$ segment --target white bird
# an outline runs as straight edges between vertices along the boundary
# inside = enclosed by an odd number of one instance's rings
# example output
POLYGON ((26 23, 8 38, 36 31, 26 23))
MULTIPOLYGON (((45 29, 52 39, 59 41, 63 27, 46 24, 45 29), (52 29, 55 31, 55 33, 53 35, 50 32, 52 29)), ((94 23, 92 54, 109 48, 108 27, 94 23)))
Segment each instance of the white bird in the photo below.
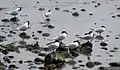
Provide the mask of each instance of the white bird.
POLYGON ((55 52, 57 48, 58 48, 60 44, 58 40, 56 40, 53 44, 53 42, 47 46, 43 48, 48 48, 48 49, 53 51, 54 52, 55 52))
POLYGON ((57 41, 61 42, 65 39, 68 34, 66 31, 62 31, 60 36, 50 39, 47 40, 54 41, 59 40, 57 41))
POLYGON ((51 10, 48 10, 45 14, 44 12, 45 17, 50 17, 51 15, 51 10))
POLYGON ((85 35, 79 36, 79 35, 75 37, 82 39, 83 40, 92 41, 95 35, 92 31, 88 31, 90 32, 83 34, 85 35))
POLYGON ((14 16, 15 18, 22 9, 23 8, 19 7, 17 8, 11 12, 5 12, 5 14, 8 14, 14 16))
POLYGON ((95 32, 100 34, 101 37, 101 33, 103 33, 106 29, 106 27, 104 26, 102 26, 98 29, 90 29, 94 31, 95 31, 95 32))
POLYGON ((24 24, 16 28, 16 30, 22 31, 26 31, 29 27, 30 29, 30 21, 26 21, 24 24))
POLYGON ((71 49, 74 49, 80 46, 80 44, 79 40, 75 40, 76 41, 72 41, 74 42, 72 43, 67 44, 65 45, 71 49))

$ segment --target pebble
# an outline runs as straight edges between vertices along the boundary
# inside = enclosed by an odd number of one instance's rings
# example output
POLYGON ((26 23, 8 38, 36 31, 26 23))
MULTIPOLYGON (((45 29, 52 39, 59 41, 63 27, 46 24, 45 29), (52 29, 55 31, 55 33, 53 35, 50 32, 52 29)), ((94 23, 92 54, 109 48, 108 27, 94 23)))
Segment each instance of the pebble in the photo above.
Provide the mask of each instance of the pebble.
POLYGON ((83 9, 80 10, 83 12, 87 11, 83 8, 83 9))
POLYGON ((60 8, 56 7, 55 10, 60 10, 60 8))
POLYGON ((3 19, 0 21, 5 22, 9 22, 11 20, 7 19, 3 19))
POLYGON ((74 12, 73 14, 72 12, 72 16, 74 16, 78 17, 79 15, 79 13, 78 12, 74 12))
POLYGON ((39 30, 36 32, 41 34, 43 31, 39 30))
POLYGON ((92 62, 87 62, 86 65, 88 68, 92 68, 96 65, 92 62))
POLYGON ((117 14, 119 15, 115 15, 118 17, 120 17, 120 14, 117 14))
POLYGON ((23 60, 18 61, 21 65, 23 62, 23 60))
POLYGON ((108 44, 104 42, 102 42, 101 41, 100 46, 107 46, 108 44))
POLYGON ((47 37, 51 35, 48 33, 43 33, 42 35, 43 37, 47 37))
POLYGON ((82 60, 78 60, 79 64, 80 63, 84 62, 82 60))
POLYGON ((4 50, 1 52, 5 55, 7 55, 9 53, 8 50, 4 50))
POLYGON ((120 62, 110 62, 109 65, 113 67, 120 67, 120 62))

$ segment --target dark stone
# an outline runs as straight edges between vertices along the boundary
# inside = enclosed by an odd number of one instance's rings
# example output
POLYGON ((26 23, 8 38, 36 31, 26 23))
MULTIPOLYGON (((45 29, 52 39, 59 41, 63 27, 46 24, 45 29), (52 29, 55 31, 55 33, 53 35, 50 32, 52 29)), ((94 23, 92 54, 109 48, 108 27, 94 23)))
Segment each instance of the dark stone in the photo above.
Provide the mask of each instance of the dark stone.
POLYGON ((73 14, 72 12, 72 16, 74 16, 78 17, 79 15, 79 13, 78 12, 74 12, 73 14))
POLYGON ((106 68, 102 66, 97 69, 101 70, 106 70, 106 68))
POLYGON ((41 34, 43 31, 39 30, 36 32, 41 34))
POLYGON ((92 14, 94 13, 89 13, 90 16, 94 15, 92 14))
POLYGON ((112 16, 112 18, 116 18, 116 16, 112 16))
POLYGON ((106 37, 110 37, 110 35, 106 35, 106 37))
POLYGON ((120 62, 111 62, 108 64, 112 67, 120 67, 120 62))
POLYGON ((120 10, 120 7, 118 7, 117 10, 120 10))
POLYGON ((15 66, 17 65, 12 64, 11 65, 10 64, 8 68, 19 68, 15 66))
POLYGON ((0 21, 5 22, 9 22, 11 20, 7 19, 3 19, 0 21))
POLYGON ((46 56, 46 53, 39 53, 38 56, 46 56))
POLYGON ((52 29, 55 28, 53 25, 48 25, 48 28, 52 29))
POLYGON ((118 17, 120 17, 120 14, 117 14, 119 15, 115 15, 118 17))
POLYGON ((85 65, 81 64, 78 66, 85 67, 85 65))
POLYGON ((48 33, 43 33, 42 35, 43 37, 47 37, 51 35, 48 33))
POLYGON ((80 63, 84 62, 82 60, 78 60, 79 64, 80 63))
POLYGON ((40 8, 37 10, 42 11, 46 10, 44 9, 46 8, 40 8))
POLYGON ((32 39, 36 40, 39 40, 39 37, 35 37, 32 39))
POLYGON ((8 34, 7 37, 12 37, 12 35, 10 34, 8 34))
POLYGON ((35 58, 34 61, 36 63, 41 63, 39 62, 44 63, 44 60, 39 58, 35 58))
POLYGON ((116 47, 112 48, 115 50, 118 50, 118 48, 116 47))
POLYGON ((46 18, 45 21, 50 21, 50 18, 46 18))
POLYGON ((55 10, 60 10, 60 8, 56 7, 55 10))
POLYGON ((10 58, 8 56, 4 56, 3 59, 5 62, 11 63, 10 58))
POLYGON ((78 69, 78 67, 73 66, 72 69, 78 69))
POLYGON ((44 67, 39 67, 40 70, 46 70, 48 68, 44 67))
POLYGON ((17 62, 21 63, 19 64, 22 64, 24 62, 21 60, 17 62))
POLYGON ((5 55, 7 55, 9 53, 8 50, 4 50, 1 52, 5 55))
POLYGON ((68 10, 63 10, 63 12, 71 12, 68 10))
POLYGON ((0 8, 0 11, 7 9, 5 8, 0 8))
POLYGON ((98 3, 96 4, 99 6, 102 4, 98 3))
POLYGON ((100 46, 107 46, 108 44, 104 42, 102 42, 101 41, 100 46))
POLYGON ((17 33, 13 31, 9 31, 9 33, 14 34, 15 34, 17 33))
POLYGON ((119 37, 115 37, 115 39, 119 39, 119 37))
POLYGON ((103 63, 96 61, 94 61, 94 64, 97 65, 101 65, 103 63))
POLYGON ((109 49, 105 47, 101 47, 101 49, 107 50, 109 49))
POLYGON ((72 10, 76 10, 76 8, 72 8, 72 10))
POLYGON ((87 11, 83 8, 83 9, 80 10, 83 12, 87 11))
POLYGON ((99 35, 94 38, 98 40, 103 40, 104 38, 105 37, 99 35))
POLYGON ((14 56, 8 56, 9 58, 14 59, 14 56))
POLYGON ((92 62, 87 62, 86 65, 88 68, 92 68, 96 65, 92 62))

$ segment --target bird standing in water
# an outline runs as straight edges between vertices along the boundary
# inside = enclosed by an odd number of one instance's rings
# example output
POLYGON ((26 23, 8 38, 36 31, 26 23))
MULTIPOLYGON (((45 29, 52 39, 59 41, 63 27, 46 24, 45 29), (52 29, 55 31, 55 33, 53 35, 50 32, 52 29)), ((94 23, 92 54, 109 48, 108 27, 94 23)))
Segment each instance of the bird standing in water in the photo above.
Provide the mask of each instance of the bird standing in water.
POLYGON ((13 16, 16 17, 22 9, 23 8, 19 7, 14 10, 10 12, 5 12, 5 14, 8 14, 13 16))
POLYGON ((26 21, 24 24, 16 28, 16 30, 22 31, 26 31, 29 27, 30 29, 30 21, 26 21))
POLYGON ((101 33, 103 33, 106 29, 106 27, 104 26, 99 27, 101 28, 95 29, 90 29, 96 32, 97 34, 98 32, 101 37, 101 33))
POLYGON ((94 31, 88 31, 90 32, 83 34, 85 35, 80 36, 78 35, 75 37, 82 39, 83 40, 92 41, 95 35, 93 32, 94 31))

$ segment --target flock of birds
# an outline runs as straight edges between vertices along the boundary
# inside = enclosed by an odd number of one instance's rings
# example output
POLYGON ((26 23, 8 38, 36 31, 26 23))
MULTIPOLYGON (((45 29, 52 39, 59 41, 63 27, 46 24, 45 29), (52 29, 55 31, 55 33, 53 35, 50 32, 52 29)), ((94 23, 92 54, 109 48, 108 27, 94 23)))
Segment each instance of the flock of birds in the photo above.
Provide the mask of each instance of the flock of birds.
MULTIPOLYGON (((73 42, 69 44, 65 44, 68 46, 72 48, 80 46, 80 40, 85 40, 91 42, 95 37, 95 32, 99 34, 101 37, 101 35, 106 29, 106 27, 104 26, 99 27, 101 28, 95 29, 90 29, 90 31, 82 35, 78 35, 75 37, 81 39, 79 40, 73 41, 73 42)), ((67 31, 63 30, 61 33, 61 35, 59 35, 59 36, 52 39, 47 39, 51 41, 53 42, 51 42, 45 45, 47 45, 47 47, 51 47, 55 49, 52 50, 55 51, 59 46, 61 41, 62 43, 63 39, 64 41, 67 35, 68 35, 67 31)), ((24 24, 16 28, 15 30, 22 31, 24 32, 25 31, 29 29, 30 27, 30 21, 26 21, 24 24)), ((15 11, 9 12, 5 12, 5 14, 8 14, 14 17, 16 17, 22 9, 23 8, 19 7, 14 10, 15 11)), ((51 10, 48 10, 48 11, 44 13, 44 15, 46 18, 44 19, 50 20, 50 18, 49 18, 52 14, 51 15, 51 10)))

